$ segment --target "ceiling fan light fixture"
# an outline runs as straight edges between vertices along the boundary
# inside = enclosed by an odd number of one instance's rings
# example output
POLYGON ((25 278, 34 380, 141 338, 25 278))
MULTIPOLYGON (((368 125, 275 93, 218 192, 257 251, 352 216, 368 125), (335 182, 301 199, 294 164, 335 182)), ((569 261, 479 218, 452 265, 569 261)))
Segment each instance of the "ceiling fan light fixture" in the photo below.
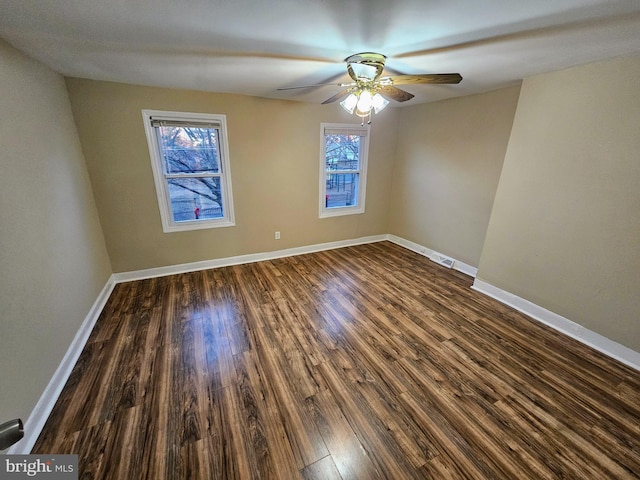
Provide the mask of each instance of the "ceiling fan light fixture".
POLYGON ((374 111, 376 114, 383 110, 390 102, 381 95, 377 93, 373 96, 372 100, 372 104, 374 111))
POLYGON ((353 114, 355 109, 358 102, 358 97, 354 93, 350 93, 340 104, 348 113, 353 114))
POLYGON ((362 87, 358 90, 350 93, 340 104, 348 113, 357 115, 363 119, 369 117, 370 120, 372 113, 378 113, 384 109, 389 104, 388 100, 378 93, 373 88, 367 87, 362 87))
POLYGON ((373 97, 371 91, 368 89, 363 89, 360 94, 356 106, 356 112, 361 112, 357 115, 363 116, 369 114, 373 107, 373 97), (362 113, 363 115, 359 114, 362 113))

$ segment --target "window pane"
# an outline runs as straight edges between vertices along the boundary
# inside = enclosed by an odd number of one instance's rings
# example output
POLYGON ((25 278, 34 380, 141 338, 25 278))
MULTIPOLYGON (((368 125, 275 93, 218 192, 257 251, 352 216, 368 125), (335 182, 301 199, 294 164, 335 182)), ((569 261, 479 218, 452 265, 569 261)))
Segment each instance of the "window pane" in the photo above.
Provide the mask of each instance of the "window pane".
POLYGON ((336 170, 359 170, 360 144, 361 137, 357 135, 325 135, 326 149, 325 159, 327 171, 336 170))
POLYGON ((174 222, 191 221, 201 219, 211 219, 223 217, 223 211, 221 185, 220 178, 192 178, 168 179, 169 192, 174 222))
POLYGON ((219 173, 218 132, 217 128, 181 127, 164 126, 159 128, 166 173, 219 173))
POLYGON ((358 191, 359 173, 350 173, 346 174, 326 174, 326 189, 325 208, 332 208, 350 206, 356 206, 358 201, 358 191))

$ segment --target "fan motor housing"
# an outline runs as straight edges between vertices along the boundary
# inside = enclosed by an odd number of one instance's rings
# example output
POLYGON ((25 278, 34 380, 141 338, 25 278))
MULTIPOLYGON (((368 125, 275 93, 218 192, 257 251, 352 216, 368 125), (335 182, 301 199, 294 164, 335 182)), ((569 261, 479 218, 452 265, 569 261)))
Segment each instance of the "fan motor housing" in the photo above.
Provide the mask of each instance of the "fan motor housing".
POLYGON ((382 54, 371 52, 364 52, 349 56, 344 60, 347 64, 347 69, 349 74, 354 81, 374 82, 382 73, 386 60, 386 56, 382 54))

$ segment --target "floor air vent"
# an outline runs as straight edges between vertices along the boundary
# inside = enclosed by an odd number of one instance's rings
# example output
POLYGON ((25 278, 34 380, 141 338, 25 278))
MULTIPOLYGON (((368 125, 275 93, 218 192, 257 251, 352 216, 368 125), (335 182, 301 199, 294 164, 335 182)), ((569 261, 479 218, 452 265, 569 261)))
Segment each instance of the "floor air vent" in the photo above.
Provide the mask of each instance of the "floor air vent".
POLYGON ((448 257, 436 252, 434 252, 429 256, 430 260, 431 260, 439 264, 448 268, 452 268, 455 262, 455 260, 449 257, 448 257))

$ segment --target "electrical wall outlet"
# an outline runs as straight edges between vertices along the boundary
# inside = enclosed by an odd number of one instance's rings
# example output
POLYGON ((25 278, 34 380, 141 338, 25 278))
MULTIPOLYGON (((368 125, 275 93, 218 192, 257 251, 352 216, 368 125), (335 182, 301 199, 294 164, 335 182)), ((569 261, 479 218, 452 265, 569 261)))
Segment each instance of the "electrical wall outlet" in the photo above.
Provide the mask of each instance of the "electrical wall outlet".
POLYGON ((275 239, 278 240, 281 238, 280 235, 280 231, 276 231, 275 234, 275 239))

